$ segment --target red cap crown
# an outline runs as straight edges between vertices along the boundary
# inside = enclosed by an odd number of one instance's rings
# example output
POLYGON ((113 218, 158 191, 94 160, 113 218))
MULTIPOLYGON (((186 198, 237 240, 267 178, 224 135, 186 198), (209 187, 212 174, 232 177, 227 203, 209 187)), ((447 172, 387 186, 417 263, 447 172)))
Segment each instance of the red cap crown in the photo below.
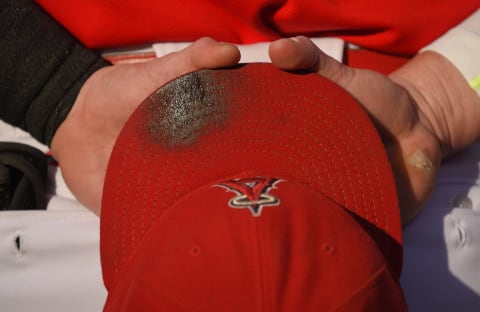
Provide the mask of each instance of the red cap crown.
POLYGON ((367 115, 359 104, 337 85, 317 75, 287 73, 267 64, 250 64, 229 69, 198 71, 179 78, 162 87, 144 101, 126 124, 116 143, 107 171, 102 208, 102 234, 101 247, 104 278, 109 294, 105 310, 168 311, 363 311, 406 310, 398 279, 401 266, 401 229, 394 181, 382 143, 367 115))

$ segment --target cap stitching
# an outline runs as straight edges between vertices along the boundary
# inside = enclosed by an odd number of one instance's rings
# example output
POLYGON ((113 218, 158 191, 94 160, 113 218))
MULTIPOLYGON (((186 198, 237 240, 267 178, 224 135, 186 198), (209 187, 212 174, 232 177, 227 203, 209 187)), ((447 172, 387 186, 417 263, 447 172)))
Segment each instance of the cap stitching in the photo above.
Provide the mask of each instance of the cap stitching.
MULTIPOLYGON (((339 181, 341 185, 338 189, 333 187, 333 185, 329 182, 330 191, 334 194, 340 192, 344 202, 347 203, 347 199, 345 187, 343 183, 347 181, 346 185, 354 186, 351 175, 348 175, 339 181)), ((374 198, 374 191, 372 185, 372 183, 376 182, 376 186, 380 186, 380 177, 377 163, 373 162, 372 166, 375 168, 375 174, 373 175, 374 179, 371 179, 372 176, 365 170, 361 172, 366 172, 368 188, 372 199, 374 198)), ((306 174, 307 170, 303 164, 308 162, 313 169, 317 177, 320 171, 313 165, 313 161, 309 161, 309 159, 303 151, 299 152, 306 161, 301 162, 289 156, 288 159, 294 163, 306 174)), ((330 104, 328 107, 329 108, 335 105, 330 97, 326 97, 323 93, 320 93, 315 89, 306 88, 302 85, 295 85, 296 88, 305 90, 317 96, 330 104)), ((191 191, 192 186, 192 181, 187 179, 187 183, 181 183, 180 180, 184 181, 188 176, 187 168, 184 165, 182 176, 177 181, 177 186, 182 184, 186 186, 185 192, 191 191)), ((335 106, 335 114, 331 114, 333 110, 329 109, 325 106, 319 106, 320 109, 329 115, 338 116, 342 114, 345 116, 345 111, 339 106, 335 106)), ((175 196, 168 200, 162 201, 162 210, 167 209, 171 203, 179 198, 179 187, 176 187, 175 196)), ((362 180, 360 179, 361 175, 359 169, 362 167, 366 170, 366 165, 362 166, 359 162, 355 162, 356 166, 351 170, 354 170, 358 179, 359 185, 364 185, 362 180)), ((335 135, 345 141, 345 136, 339 136, 339 132, 336 127, 333 127, 331 122, 324 120, 324 124, 330 128, 335 135)), ((362 156, 360 163, 365 163, 366 160, 370 162, 375 158, 366 159, 367 155, 363 152, 368 151, 368 155, 372 155, 372 151, 368 148, 361 153, 357 153, 362 156)), ((354 211, 358 211, 358 204, 356 199, 358 194, 353 194, 353 202, 348 201, 349 209, 354 208, 354 211), (353 203, 353 207, 349 206, 353 203)), ((168 194, 171 187, 171 179, 167 176, 165 180, 166 184, 162 185, 164 189, 165 194, 168 194)), ((378 224, 377 205, 377 201, 372 200, 372 207, 376 224, 378 224)), ((354 130, 358 128, 353 119, 346 116, 344 120, 349 122, 353 130, 349 133, 353 135, 354 130)), ((311 104, 315 104, 315 102, 308 98, 292 95, 300 101, 306 102, 311 104)), ((124 242, 124 227, 122 227, 122 242, 121 246, 124 256, 126 252, 124 242)), ((385 200, 383 190, 379 187, 377 191, 380 191, 380 199, 383 205, 385 205, 385 200)), ((366 194, 362 191, 360 195, 366 210, 367 207, 366 194)), ((296 108, 301 108, 304 113, 308 113, 313 110, 308 109, 307 105, 301 105, 296 108)), ((350 155, 354 156, 352 148, 349 144, 345 144, 345 151, 348 151, 350 155)), ((114 237, 116 237, 117 224, 116 219, 118 218, 114 218, 112 232, 113 230, 114 237)), ((160 184, 160 179, 157 179, 157 186, 155 192, 154 199, 158 198, 158 191, 160 184)), ((322 192, 324 192, 325 186, 323 179, 319 179, 319 184, 322 192)), ((194 154, 189 163, 191 164, 194 160, 198 160, 199 154, 194 154)), ((120 174, 120 180, 124 181, 122 179, 124 172, 124 162, 122 162, 122 168, 120 174)), ((126 208, 124 205, 122 219, 125 223, 126 212, 126 208)), ((159 217, 152 211, 152 223, 159 217)), ((336 161, 331 161, 336 171, 338 169, 336 161)), ((250 79, 258 82, 262 82, 262 84, 266 84, 264 80, 256 79, 250 79)), ((309 137, 314 138, 306 130, 301 130, 309 137)), ((132 240, 132 247, 134 250, 135 242, 135 233, 132 240)), ((309 146, 309 150, 315 155, 319 154, 309 146)), ((325 171, 327 175, 328 180, 330 180, 331 171, 325 171)), ((115 259, 114 267, 118 270, 117 265, 118 261, 117 256, 115 259)), ((361 136, 362 141, 364 145, 367 143, 365 137, 361 136)), ((115 202, 118 202, 118 190, 115 196, 115 202)), ((315 124, 309 124, 316 129, 320 128, 315 124)), ((144 226, 145 217, 142 215, 142 226, 144 226)), ((220 155, 226 155, 234 151, 230 149, 228 153, 223 153, 220 155)), ((218 143, 211 146, 220 146, 224 143, 218 143)), ((291 107, 294 105, 290 103, 283 103, 291 107)), ((155 211, 157 207, 157 201, 154 202, 155 211)), ((247 149, 242 149, 237 151, 242 151, 244 152, 249 150, 247 149)), ((260 152, 272 153, 272 151, 267 151, 265 150, 260 152)), ((295 137, 293 137, 294 141, 301 142, 295 137)), ((168 163, 169 158, 167 157, 164 162, 168 163)), ((330 154, 326 153, 327 157, 331 159, 330 154)), ((133 142, 130 142, 129 147, 131 148, 133 142)), ((207 160, 200 159, 200 162, 204 162, 207 160)), ((340 158, 343 159, 343 155, 339 154, 340 158)), ((384 226, 388 227, 388 221, 384 226)), ((291 83, 287 85, 291 88, 291 83)), ((387 221, 387 216, 385 216, 385 221, 387 221)), ((238 140, 238 142, 247 142, 238 140)), ((165 171, 162 171, 158 174, 161 174, 165 171)), ((135 229, 135 225, 133 225, 133 230, 135 229)), ((216 133, 213 135, 221 135, 216 133)), ((360 149, 356 148, 357 152, 360 149)), ((335 141, 333 145, 336 146, 335 141)), ((358 148, 358 145, 354 146, 358 148)), ((286 156, 282 154, 284 158, 286 156)), ((134 221, 135 224, 138 221, 134 221)), ((292 138, 292 136, 287 137, 292 138)), ((365 213, 369 211, 368 209, 365 213)))
MULTIPOLYGON (((331 104, 334 105, 334 104, 331 98, 320 93, 317 90, 308 88, 302 85, 298 85, 297 88, 307 90, 305 91, 311 92, 318 95, 331 104)), ((377 205, 377 201, 372 200, 372 211, 375 222, 375 224, 379 225, 379 221, 377 211, 378 209, 377 205)), ((372 166, 375 170, 375 175, 376 185, 380 187, 380 182, 378 169, 378 165, 373 161, 372 166)), ((368 188, 372 199, 374 198, 373 194, 372 182, 370 178, 366 178, 369 185, 368 188)), ((376 188, 380 191, 380 199, 384 207, 386 204, 384 198, 383 191, 381 187, 376 188)), ((365 156, 364 153, 358 153, 363 159, 362 163, 365 164, 365 161, 368 161, 370 162, 376 158, 370 157, 368 160, 365 160, 366 154, 365 156)), ((361 196, 364 207, 370 206, 366 201, 365 194, 362 192, 361 196)), ((386 227, 384 228, 388 230, 388 220, 385 212, 384 223, 381 225, 386 227)), ((348 120, 352 126, 357 126, 353 119, 347 117, 346 120, 348 120)), ((368 146, 365 137, 361 136, 362 141, 364 146, 368 146)), ((354 205, 356 210, 359 208, 355 200, 354 205)), ((371 149, 366 149, 370 156, 372 153, 371 149)), ((370 176, 368 170, 363 170, 369 176, 370 176)), ((357 169, 357 177, 361 174, 357 169)), ((325 106, 319 107, 324 111, 325 106)), ((337 133, 336 128, 331 129, 337 133)), ((358 180, 359 183, 363 183, 359 178, 358 180)), ((336 110, 341 107, 336 106, 336 110)), ((350 175, 346 179, 351 179, 350 175)), ((350 148, 346 150, 351 151, 350 148)), ((369 210, 365 211, 366 214, 369 210)), ((365 166, 362 167, 366 169, 365 166)))
MULTIPOLYGON (((127 243, 125 235, 125 230, 128 226, 126 224, 128 212, 129 207, 126 206, 127 199, 123 201, 122 218, 122 229, 121 234, 122 238, 121 242, 122 256, 123 254, 122 260, 123 258, 122 265, 128 262, 129 257, 127 257, 127 250, 126 245, 127 243)), ((129 161, 129 166, 128 173, 132 172, 134 169, 134 165, 140 157, 139 153, 135 153, 133 161, 129 161)), ((134 221, 129 223, 132 228, 132 233, 131 233, 134 238, 135 234, 135 224, 137 220, 135 213, 131 210, 134 221)), ((125 193, 127 197, 131 192, 131 183, 130 179, 127 179, 127 184, 125 193)), ((134 202, 136 202, 138 198, 138 194, 134 194, 134 202)), ((130 242, 132 247, 135 245, 130 237, 130 242)), ((139 192, 134 192, 137 193, 139 192)), ((135 208, 130 208, 133 209, 135 208)))
MULTIPOLYGON (((315 89, 308 88, 301 84, 294 86, 298 89, 302 89, 317 95, 327 101, 334 106, 332 99, 324 94, 315 89)), ((372 201, 373 207, 373 211, 376 224, 378 224, 377 205, 376 201, 372 201)), ((374 162, 371 166, 375 168, 375 174, 377 185, 380 185, 378 169, 378 165, 374 162)), ((385 206, 384 196, 383 195, 383 190, 379 187, 381 194, 380 199, 385 206)), ((346 120, 348 120, 352 126, 357 126, 353 119, 347 117, 346 120)), ((361 136, 364 146, 368 146, 364 136, 361 136)), ((365 207, 367 205, 364 194, 362 193, 363 202, 365 207)), ((385 227, 388 227, 387 216, 385 216, 385 227)), ((366 156, 363 153, 359 153, 364 160, 366 156)), ((370 194, 373 195, 373 190, 369 186, 370 194)), ((341 109, 341 106, 336 106, 335 109, 341 109)), ((371 184, 371 179, 367 179, 370 186, 371 184)), ((371 156, 371 149, 367 149, 367 150, 371 156)), ((325 106, 319 107, 323 110, 325 110, 325 106)), ((368 161, 376 158, 371 157, 368 161)), ((357 176, 360 174, 357 170, 357 176)), ((343 109, 340 113, 344 113, 343 109)), ((335 128, 333 128, 334 131, 337 132, 335 128)), ((355 207, 358 207, 355 202, 355 207)), ((309 100, 311 103, 311 99, 306 99, 309 100)), ((368 175, 368 171, 364 170, 366 171, 368 175)))
MULTIPOLYGON (((332 132, 337 134, 337 137, 339 137, 338 132, 335 127, 333 127, 331 123, 323 119, 325 125, 332 130, 332 132)), ((326 100, 332 104, 332 100, 317 92, 313 92, 319 94, 322 99, 326 100)), ((305 102, 310 102, 308 103, 315 104, 312 100, 306 98, 302 98, 295 96, 305 102)), ((342 185, 338 189, 344 194, 345 194, 345 187, 343 187, 343 182, 339 181, 342 185)), ((326 110, 322 105, 321 109, 332 116, 331 110, 326 110)), ((309 112, 306 106, 301 106, 303 112, 309 112)), ((179 197, 178 190, 178 186, 176 189, 175 199, 179 197)), ((311 138, 312 138, 316 141, 318 141, 316 138, 303 131, 305 133, 311 138)), ((189 169, 185 166, 183 170, 184 172, 183 177, 186 177, 185 171, 189 169)), ((352 201, 358 211, 357 201, 352 201)), ((336 193, 336 188, 330 187, 334 194, 336 193)), ((301 162, 292 159, 297 165, 301 164, 301 162)), ((305 173, 306 171, 303 165, 299 165, 305 173)), ((351 155, 351 150, 347 144, 344 145, 349 150, 351 155)), ((310 148, 309 148, 314 154, 318 154, 317 152, 310 148)), ((336 169, 337 167, 337 162, 332 162, 336 169)), ((326 171, 328 179, 330 175, 330 171, 326 171)), ((351 177, 347 175, 347 181, 351 181, 351 177)), ((191 184, 188 184, 187 192, 191 188, 191 184)), ((317 177, 319 172, 315 166, 311 166, 316 169, 317 177)), ((178 178, 177 183, 178 185, 182 184, 178 178)), ((308 159, 302 151, 303 158, 308 159)), ((365 199, 363 199, 364 206, 366 204, 365 199)), ((319 128, 316 124, 314 128, 318 129, 319 128)), ((212 135, 216 135, 220 136, 220 134, 215 133, 212 135)), ((356 175, 359 176, 359 173, 357 169, 356 175)), ((333 142, 332 146, 336 146, 335 142, 333 142)), ((323 184, 322 178, 320 181, 321 185, 323 184)), ((213 146, 218 146, 221 144, 216 144, 213 146)), ((347 184, 352 185, 352 182, 350 182, 347 184)), ((346 197, 343 195, 344 202, 346 197)), ((330 153, 324 153, 328 156, 330 153)), ((170 183, 165 186, 169 187, 170 183)), ((341 158, 342 156, 340 153, 339 155, 341 158)), ((244 143, 246 141, 240 141, 244 143)), ((190 161, 193 161, 192 157, 190 161)), ((166 202, 164 202, 164 203, 166 207, 166 202)), ((196 159, 196 155, 194 158, 196 159)), ((314 162, 310 162, 311 164, 314 162)), ((255 120, 250 120, 253 121, 255 120)), ((364 198, 364 194, 363 195, 364 198)))
MULTIPOLYGON (((146 205, 148 197, 147 191, 143 191, 143 198, 144 198, 142 207, 140 211, 140 215, 141 219, 140 224, 140 237, 143 237, 145 233, 145 229, 146 213, 147 208, 146 205)), ((151 171, 152 170, 148 170, 147 161, 146 162, 147 157, 143 157, 143 162, 142 171, 144 171, 147 173, 151 171)), ((149 189, 149 185, 151 184, 151 175, 146 174, 144 179, 147 186, 146 189, 149 189)), ((147 152, 149 156, 152 152, 153 151, 149 148, 147 152)))
MULTIPOLYGON (((131 230, 129 232, 129 237, 127 237, 129 245, 132 250, 134 249, 136 237, 138 218, 137 214, 138 214, 137 210, 138 210, 137 204, 139 196, 139 183, 135 183, 134 185, 130 186, 129 182, 129 190, 132 186, 134 188, 133 201, 131 206, 125 209, 126 213, 132 215, 135 221, 130 223, 131 230), (126 210, 130 210, 127 212, 126 210)), ((144 171, 143 169, 137 167, 137 180, 144 181, 143 177, 144 171)), ((138 157, 145 165, 145 157, 138 157)), ((133 163, 137 163, 136 159, 135 162, 131 162, 132 165, 131 168, 133 167, 133 163)), ((144 142, 140 143, 141 144, 144 142)))
MULTIPOLYGON (((122 230, 120 233, 120 237, 117 236, 117 232, 119 224, 118 223, 119 221, 117 215, 117 211, 122 212, 122 220, 124 220, 125 214, 125 199, 121 204, 123 208, 121 209, 113 209, 113 214, 111 222, 112 222, 112 232, 113 238, 111 243, 112 245, 112 254, 113 252, 112 258, 113 262, 114 272, 119 272, 119 257, 118 253, 123 251, 117 249, 118 239, 123 240, 124 233, 122 230)), ((132 139, 122 156, 121 166, 120 170, 119 179, 116 181, 123 181, 124 179, 125 169, 126 171, 125 165, 130 162, 125 161, 128 157, 130 149, 133 144, 132 139)), ((118 203, 119 195, 121 187, 116 187, 115 198, 114 196, 115 207, 118 203)))
MULTIPOLYGON (((151 224, 155 219, 156 221, 156 216, 158 197, 160 186, 160 180, 158 177, 156 180, 156 183, 154 195, 153 206, 151 210, 151 215, 150 219, 151 224)), ((158 157, 159 159, 159 154, 157 153, 155 154, 154 163, 157 163, 158 157)), ((168 158, 163 160, 164 161, 166 166, 168 166, 168 158)))
MULTIPOLYGON (((308 88, 304 85, 300 84, 296 84, 295 88, 304 90, 318 96, 328 102, 332 105, 336 105, 333 102, 331 97, 325 96, 325 94, 320 92, 316 89, 308 88)), ((380 192, 380 199, 382 206, 386 206, 386 204, 383 191, 381 187, 381 183, 379 175, 378 166, 377 162, 373 162, 371 166, 375 168, 375 177, 377 188, 380 192)), ((380 226, 377 211, 378 207, 377 201, 372 199, 372 210, 374 219, 376 224, 380 226)), ((385 211, 384 213, 383 223, 381 226, 384 226, 386 230, 389 228, 389 219, 385 211)), ((344 120, 348 120, 352 126, 356 127, 355 121, 347 116, 348 117, 344 120)), ((252 77, 250 80, 258 82, 264 83, 266 82, 256 77, 252 77)), ((361 136, 362 141, 364 146, 368 146, 365 137, 361 136)), ((362 193, 362 197, 365 208, 367 205, 365 198, 365 194, 362 193)), ((370 194, 373 198, 373 189, 369 186, 370 194)), ((354 207, 356 212, 358 207, 356 201, 354 201, 354 207)), ((359 153, 365 161, 366 154, 359 153)), ((281 83, 284 85, 290 86, 292 85, 282 81, 281 83)), ((372 154, 372 149, 366 149, 371 156, 372 154)), ((343 108, 337 105, 335 107, 337 110, 343 108)), ((324 112, 325 110, 325 106, 319 106, 324 112)), ((336 115, 344 114, 344 110, 341 110, 340 114, 333 114, 336 115)), ((370 161, 376 158, 370 157, 367 161, 372 162, 370 161)), ((370 186, 372 182, 371 179, 367 179, 370 186)), ((311 99, 302 98, 302 100, 307 100, 311 102, 311 99)), ((368 174, 368 170, 362 170, 365 172, 368 174)), ((359 172, 357 169, 357 176, 359 176, 359 172)), ((336 129, 334 127, 333 130, 337 133, 336 129)), ((305 106, 301 106, 302 108, 306 108, 305 106)), ((341 191, 345 194, 344 190, 341 191)), ((362 168, 366 169, 365 166, 362 168)), ((348 178, 350 179, 350 175, 348 178)))

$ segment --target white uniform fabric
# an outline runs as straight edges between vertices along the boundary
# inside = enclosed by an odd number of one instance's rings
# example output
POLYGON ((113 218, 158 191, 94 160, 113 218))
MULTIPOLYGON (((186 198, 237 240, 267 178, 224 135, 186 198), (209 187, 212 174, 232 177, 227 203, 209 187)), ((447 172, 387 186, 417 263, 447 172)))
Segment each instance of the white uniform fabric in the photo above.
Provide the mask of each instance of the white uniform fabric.
POLYGON ((464 21, 436 40, 421 50, 426 51, 428 50, 438 52, 450 60, 459 70, 470 84, 477 92, 480 96, 480 9, 479 9, 464 21))
MULTIPOLYGON (((77 202, 64 184, 60 171, 54 164, 49 167, 48 190, 50 199, 46 211, 0 211, 0 311, 11 312, 54 312, 67 311, 72 312, 101 311, 107 295, 102 280, 99 251, 99 218, 77 202)), ((0 121, 0 141, 8 141, 19 142, 31 145, 44 151, 48 148, 40 144, 23 131, 0 121)))
POLYGON ((422 213, 410 224, 404 228, 404 264, 401 281, 410 311, 479 311, 480 307, 480 164, 480 143, 442 164, 434 191, 422 213))

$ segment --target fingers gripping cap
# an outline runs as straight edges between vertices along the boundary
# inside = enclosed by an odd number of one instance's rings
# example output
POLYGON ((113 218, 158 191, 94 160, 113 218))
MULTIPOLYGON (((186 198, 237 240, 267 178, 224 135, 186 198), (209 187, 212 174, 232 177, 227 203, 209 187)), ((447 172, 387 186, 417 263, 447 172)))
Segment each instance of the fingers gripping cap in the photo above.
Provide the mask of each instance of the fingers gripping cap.
POLYGON ((250 64, 228 69, 203 70, 183 76, 162 87, 145 100, 127 122, 116 143, 107 169, 102 206, 101 235, 101 251, 104 280, 109 293, 105 309, 114 311, 131 310, 190 311, 367 311, 406 310, 398 279, 401 266, 401 228, 395 186, 388 160, 377 132, 362 107, 342 89, 330 81, 315 74, 293 74, 282 71, 269 64, 250 64))

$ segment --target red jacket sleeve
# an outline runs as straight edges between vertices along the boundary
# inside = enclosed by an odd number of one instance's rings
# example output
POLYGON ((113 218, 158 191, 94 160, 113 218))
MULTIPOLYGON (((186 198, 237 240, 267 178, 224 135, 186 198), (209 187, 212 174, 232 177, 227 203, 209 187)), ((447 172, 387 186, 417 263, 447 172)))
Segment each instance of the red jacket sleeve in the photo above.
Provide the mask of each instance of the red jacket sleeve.
POLYGON ((56 0, 37 0, 44 8, 86 45, 93 48, 126 46, 151 42, 178 41, 192 41, 202 36, 210 36, 218 40, 239 43, 248 43, 272 40, 276 38, 301 34, 312 36, 339 36, 357 45, 385 52, 408 54, 413 53, 457 24, 478 8, 478 0, 447 1, 429 0, 420 1, 414 0, 372 0, 368 1, 360 0, 329 1, 323 0, 226 0, 220 1, 210 0, 184 0, 180 1, 134 0, 111 1, 105 0, 71 0, 68 5, 56 0))

